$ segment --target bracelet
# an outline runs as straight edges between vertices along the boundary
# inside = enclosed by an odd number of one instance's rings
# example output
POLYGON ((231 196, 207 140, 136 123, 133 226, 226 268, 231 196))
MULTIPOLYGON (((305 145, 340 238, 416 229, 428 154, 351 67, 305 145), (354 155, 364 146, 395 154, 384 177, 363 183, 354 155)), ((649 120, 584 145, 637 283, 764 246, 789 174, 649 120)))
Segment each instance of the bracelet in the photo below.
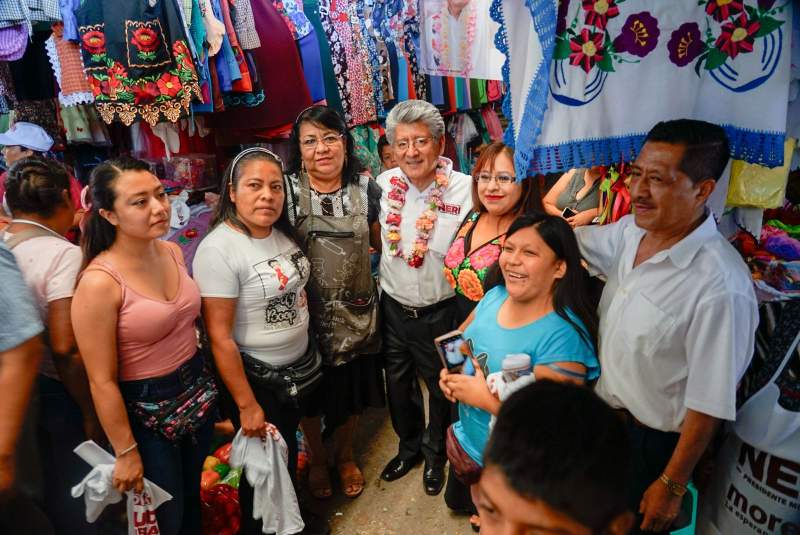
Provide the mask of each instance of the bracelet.
POLYGON ((675 481, 670 478, 663 472, 659 478, 661 482, 665 484, 670 492, 677 497, 682 497, 687 491, 686 485, 681 484, 675 481))
POLYGON ((122 451, 118 454, 115 456, 118 458, 123 456, 132 451, 138 447, 138 445, 135 441, 133 444, 122 451))

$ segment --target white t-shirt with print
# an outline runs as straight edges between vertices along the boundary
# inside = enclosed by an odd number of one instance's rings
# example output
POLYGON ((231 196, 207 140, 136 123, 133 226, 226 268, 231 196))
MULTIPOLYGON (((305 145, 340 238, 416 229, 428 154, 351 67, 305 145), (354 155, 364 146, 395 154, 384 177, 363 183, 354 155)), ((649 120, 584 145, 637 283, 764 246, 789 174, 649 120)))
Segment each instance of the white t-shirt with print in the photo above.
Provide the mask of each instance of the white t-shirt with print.
POLYGON ((212 230, 200 244, 193 260, 193 275, 203 297, 237 299, 236 314, 233 334, 240 351, 274 366, 282 366, 294 362, 305 353, 308 343, 309 314, 305 286, 309 278, 310 266, 304 254, 288 237, 275 228, 266 239, 251 238, 223 223, 212 230))
MULTIPOLYGON (((26 283, 34 295, 42 321, 46 326, 48 317, 49 303, 58 300, 72 297, 82 262, 82 254, 80 248, 66 240, 55 236, 37 236, 21 242, 12 250, 26 283)), ((41 373, 53 379, 59 378, 49 350, 46 348, 40 369, 41 373)), ((7 241, 12 238, 13 233, 7 232, 2 237, 7 241)))

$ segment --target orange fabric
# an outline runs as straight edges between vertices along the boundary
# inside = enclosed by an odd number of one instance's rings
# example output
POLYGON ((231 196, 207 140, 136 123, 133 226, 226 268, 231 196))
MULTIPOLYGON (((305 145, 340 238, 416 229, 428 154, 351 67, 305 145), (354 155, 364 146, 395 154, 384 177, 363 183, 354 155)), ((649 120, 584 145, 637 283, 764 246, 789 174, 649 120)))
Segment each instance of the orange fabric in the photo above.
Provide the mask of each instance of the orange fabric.
POLYGON ((70 41, 63 40, 63 23, 55 23, 52 28, 57 53, 61 69, 61 82, 60 80, 61 91, 64 96, 80 92, 84 92, 91 93, 92 91, 83 70, 83 64, 81 58, 80 48, 78 44, 70 41))

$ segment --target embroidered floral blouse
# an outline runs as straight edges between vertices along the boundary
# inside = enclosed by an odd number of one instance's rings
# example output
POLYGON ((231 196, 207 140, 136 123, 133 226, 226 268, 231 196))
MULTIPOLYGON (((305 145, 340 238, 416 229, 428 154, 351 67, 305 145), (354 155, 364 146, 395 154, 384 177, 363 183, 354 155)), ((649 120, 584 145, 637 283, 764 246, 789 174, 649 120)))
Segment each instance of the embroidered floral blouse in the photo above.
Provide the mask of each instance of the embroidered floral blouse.
POLYGON ((484 286, 487 275, 491 269, 498 261, 501 250, 504 235, 500 235, 485 243, 473 247, 472 236, 476 224, 481 213, 473 210, 464 221, 448 251, 444 261, 444 275, 458 296, 462 296, 471 301, 473 306, 480 301, 488 289, 484 286))

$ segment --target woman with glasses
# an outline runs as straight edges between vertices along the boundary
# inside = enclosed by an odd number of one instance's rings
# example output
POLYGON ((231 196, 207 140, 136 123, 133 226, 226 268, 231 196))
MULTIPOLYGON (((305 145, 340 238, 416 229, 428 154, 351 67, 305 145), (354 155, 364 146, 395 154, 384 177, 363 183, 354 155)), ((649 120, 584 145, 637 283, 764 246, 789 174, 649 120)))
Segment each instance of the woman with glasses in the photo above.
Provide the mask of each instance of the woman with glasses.
POLYGON ((309 288, 309 304, 313 327, 324 362, 322 385, 311 401, 302 425, 311 449, 309 484, 312 495, 319 499, 331 497, 332 489, 328 465, 329 455, 323 444, 321 416, 324 420, 325 435, 333 434, 331 457, 335 464, 344 494, 352 499, 362 493, 365 481, 353 455, 353 438, 359 415, 367 407, 381 407, 385 405, 381 362, 378 357, 380 346, 377 287, 371 272, 369 247, 380 250, 379 214, 381 190, 363 171, 362 165, 354 154, 354 142, 341 116, 333 109, 323 106, 314 106, 303 111, 295 121, 290 140, 290 161, 288 167, 288 215, 312 267, 309 288))
POLYGON ((513 149, 500 142, 495 142, 483 149, 474 167, 472 188, 473 210, 467 214, 448 251, 444 261, 444 276, 455 291, 459 323, 464 321, 489 288, 485 286, 486 276, 496 268, 505 234, 513 220, 519 215, 533 209, 543 209, 536 182, 530 179, 517 181, 513 161, 513 149))

